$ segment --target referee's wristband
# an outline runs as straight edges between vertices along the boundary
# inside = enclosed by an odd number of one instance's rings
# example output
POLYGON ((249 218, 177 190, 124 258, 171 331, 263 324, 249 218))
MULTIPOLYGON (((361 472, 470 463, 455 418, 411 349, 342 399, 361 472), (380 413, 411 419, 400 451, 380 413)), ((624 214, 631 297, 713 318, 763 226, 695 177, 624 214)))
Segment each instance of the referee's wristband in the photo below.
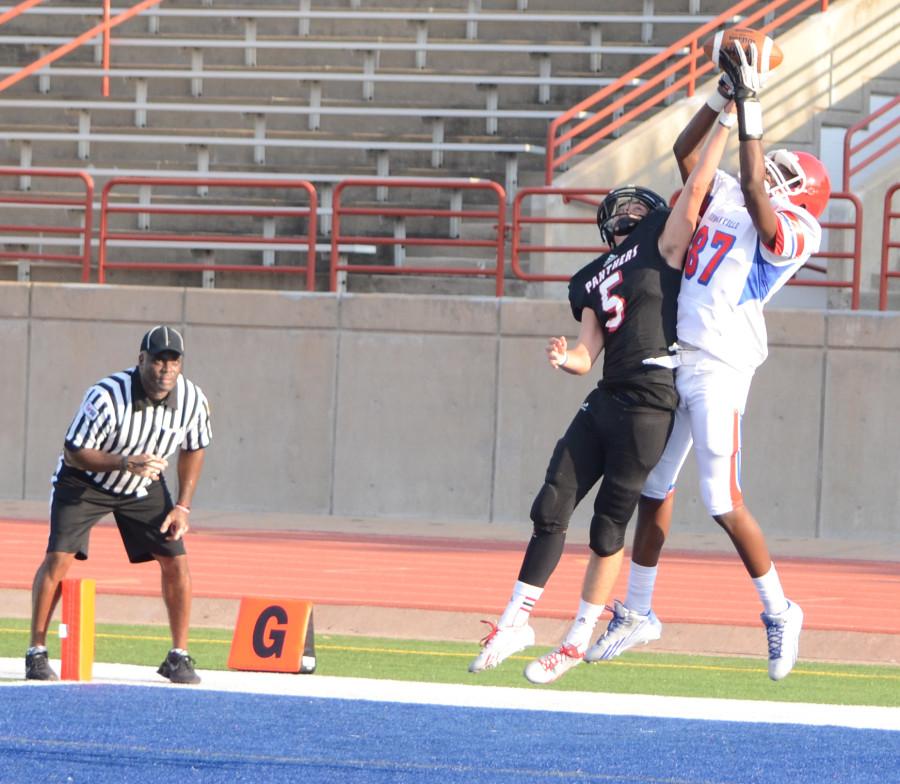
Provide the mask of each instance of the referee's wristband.
POLYGON ((174 508, 178 509, 189 515, 191 512, 191 508, 182 504, 179 503, 174 505, 174 508))
POLYGON ((128 456, 126 455, 122 455, 121 460, 120 467, 120 471, 129 471, 128 456))
POLYGON ((569 352, 565 351, 562 358, 559 362, 558 360, 557 366, 561 368, 562 367, 566 366, 569 356, 568 358, 568 353, 569 352))

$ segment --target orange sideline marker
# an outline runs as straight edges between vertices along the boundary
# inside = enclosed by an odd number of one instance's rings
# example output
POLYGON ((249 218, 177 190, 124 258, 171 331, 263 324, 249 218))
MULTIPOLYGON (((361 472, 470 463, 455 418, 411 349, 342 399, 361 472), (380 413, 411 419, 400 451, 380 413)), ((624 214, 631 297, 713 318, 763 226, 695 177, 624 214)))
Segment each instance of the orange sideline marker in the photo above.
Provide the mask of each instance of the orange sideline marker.
POLYGON ((298 600, 286 600, 261 597, 242 597, 228 661, 228 668, 239 670, 297 673, 313 673, 316 665, 312 611, 312 602, 298 600))
POLYGON ((62 583, 62 620, 59 630, 61 645, 61 680, 90 681, 92 678, 92 670, 94 658, 95 622, 95 581, 91 579, 64 579, 62 583))

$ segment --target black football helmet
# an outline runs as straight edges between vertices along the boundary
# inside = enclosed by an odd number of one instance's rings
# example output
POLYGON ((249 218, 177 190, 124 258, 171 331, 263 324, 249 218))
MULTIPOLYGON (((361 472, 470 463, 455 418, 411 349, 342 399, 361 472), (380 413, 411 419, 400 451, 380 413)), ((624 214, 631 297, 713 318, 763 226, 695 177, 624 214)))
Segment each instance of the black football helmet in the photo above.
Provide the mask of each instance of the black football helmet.
POLYGON ((627 235, 634 229, 643 217, 625 212, 618 213, 622 206, 630 201, 636 200, 646 205, 649 211, 668 207, 666 203, 661 196, 649 189, 633 185, 628 185, 611 190, 597 209, 597 223, 602 238, 611 248, 615 246, 614 235, 627 235))

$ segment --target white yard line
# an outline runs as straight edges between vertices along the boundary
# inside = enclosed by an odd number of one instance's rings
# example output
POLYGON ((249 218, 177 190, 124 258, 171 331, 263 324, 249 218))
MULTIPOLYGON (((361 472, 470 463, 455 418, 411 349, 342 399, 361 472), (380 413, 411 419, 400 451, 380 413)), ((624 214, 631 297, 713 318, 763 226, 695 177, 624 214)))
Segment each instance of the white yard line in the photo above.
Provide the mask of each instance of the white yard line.
MULTIPOLYGON (((204 681, 198 686, 176 687, 163 680, 152 667, 101 663, 95 663, 93 683, 135 685, 300 697, 344 699, 481 708, 550 711, 585 714, 633 716, 761 723, 794 724, 900 731, 900 708, 672 697, 584 692, 572 692, 473 685, 443 684, 310 675, 223 671, 200 671, 204 681)), ((24 667, 23 658, 0 658, 0 680, 22 678, 24 667)), ((12 679, 0 686, 38 688, 47 686, 12 679)), ((59 671, 59 661, 53 661, 54 668, 59 671)))

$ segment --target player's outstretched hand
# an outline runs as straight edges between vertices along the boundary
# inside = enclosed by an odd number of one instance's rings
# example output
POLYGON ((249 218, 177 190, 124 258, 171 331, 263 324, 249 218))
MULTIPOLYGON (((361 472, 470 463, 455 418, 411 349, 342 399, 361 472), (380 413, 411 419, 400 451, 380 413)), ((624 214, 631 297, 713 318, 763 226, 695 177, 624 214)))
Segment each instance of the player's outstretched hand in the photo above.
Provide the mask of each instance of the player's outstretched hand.
POLYGON ((755 98, 762 89, 765 80, 759 69, 759 53, 755 43, 751 42, 748 47, 750 53, 748 58, 740 42, 734 41, 731 50, 725 47, 721 50, 719 58, 720 66, 733 85, 735 99, 739 101, 749 98, 755 98))
POLYGON ((554 369, 558 369, 565 361, 567 357, 567 339, 563 336, 561 337, 551 337, 548 341, 546 351, 549 363, 554 369))

